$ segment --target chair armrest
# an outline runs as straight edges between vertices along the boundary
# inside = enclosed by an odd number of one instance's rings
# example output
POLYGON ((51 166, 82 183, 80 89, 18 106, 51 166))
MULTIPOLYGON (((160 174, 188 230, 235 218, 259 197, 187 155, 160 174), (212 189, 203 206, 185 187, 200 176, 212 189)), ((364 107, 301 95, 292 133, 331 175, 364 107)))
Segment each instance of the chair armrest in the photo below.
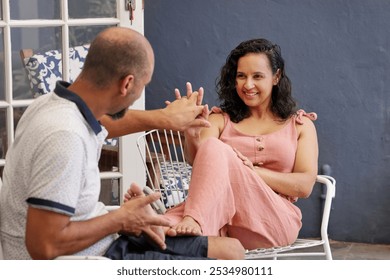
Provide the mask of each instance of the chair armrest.
POLYGON ((120 208, 120 206, 116 205, 107 205, 106 204, 105 209, 109 212, 116 210, 120 208))
POLYGON ((331 208, 332 200, 335 196, 336 189, 336 181, 333 177, 325 175, 317 175, 317 177, 316 181, 319 183, 323 184, 326 188, 325 196, 325 200, 322 217, 321 230, 321 236, 323 240, 328 238, 328 227, 331 208))

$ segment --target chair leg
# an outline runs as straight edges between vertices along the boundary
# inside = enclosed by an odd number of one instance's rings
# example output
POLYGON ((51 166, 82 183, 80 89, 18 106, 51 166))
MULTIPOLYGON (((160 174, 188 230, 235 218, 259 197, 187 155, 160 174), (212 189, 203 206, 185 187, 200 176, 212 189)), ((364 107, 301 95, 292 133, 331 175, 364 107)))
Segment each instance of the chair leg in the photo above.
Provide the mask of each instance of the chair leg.
POLYGON ((329 241, 330 240, 326 240, 324 244, 323 245, 324 250, 325 254, 327 260, 332 260, 332 255, 330 246, 329 241))

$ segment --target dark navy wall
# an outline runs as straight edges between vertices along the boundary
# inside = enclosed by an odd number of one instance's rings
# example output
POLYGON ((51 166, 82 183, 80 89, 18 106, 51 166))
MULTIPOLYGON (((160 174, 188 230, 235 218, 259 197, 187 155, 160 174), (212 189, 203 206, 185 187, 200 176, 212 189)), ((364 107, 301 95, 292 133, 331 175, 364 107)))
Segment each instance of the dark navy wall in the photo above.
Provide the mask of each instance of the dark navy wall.
MULTIPOLYGON (((337 195, 334 201, 330 224, 330 239, 372 243, 390 243, 390 37, 389 27, 390 11, 390 0, 357 0, 353 1, 335 0, 322 1, 314 0, 289 1, 285 0, 145 0, 145 35, 150 41, 155 50, 156 64, 152 83, 146 88, 146 107, 150 109, 164 107, 164 100, 173 99, 173 91, 176 86, 184 92, 186 81, 191 81, 196 88, 203 86, 206 93, 205 102, 211 105, 217 105, 215 90, 215 80, 229 52, 241 41, 256 37, 264 37, 280 45, 287 65, 287 72, 293 84, 293 94, 301 108, 318 113, 317 127, 320 147, 319 169, 326 164, 330 165, 333 176, 337 179, 337 195)), ((316 235, 316 230, 307 225, 320 214, 320 193, 316 190, 311 204, 317 203, 317 214, 307 210, 304 217, 305 228, 301 231, 303 236, 316 235)))

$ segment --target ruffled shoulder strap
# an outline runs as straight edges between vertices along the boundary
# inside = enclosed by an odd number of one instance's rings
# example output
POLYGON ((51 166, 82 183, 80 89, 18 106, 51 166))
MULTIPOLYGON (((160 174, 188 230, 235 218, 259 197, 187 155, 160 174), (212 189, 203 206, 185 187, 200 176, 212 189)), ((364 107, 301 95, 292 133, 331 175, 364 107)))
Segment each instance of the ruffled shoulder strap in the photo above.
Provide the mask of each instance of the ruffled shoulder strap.
POLYGON ((210 109, 210 114, 213 113, 223 113, 222 109, 220 107, 214 106, 210 109))
POLYGON ((302 117, 304 116, 309 118, 310 120, 315 121, 317 118, 317 114, 313 112, 307 113, 302 109, 299 109, 295 114, 295 119, 296 123, 303 125, 302 117))

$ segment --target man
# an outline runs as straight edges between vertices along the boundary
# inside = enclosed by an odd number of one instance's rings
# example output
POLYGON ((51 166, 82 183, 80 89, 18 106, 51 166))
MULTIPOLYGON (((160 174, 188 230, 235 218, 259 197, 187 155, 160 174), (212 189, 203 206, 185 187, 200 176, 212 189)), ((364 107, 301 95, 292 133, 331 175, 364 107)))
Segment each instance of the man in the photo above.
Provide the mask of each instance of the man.
MULTIPOLYGON (((178 100, 170 104, 162 111, 143 112, 132 111, 127 113, 127 108, 141 96, 143 88, 151 81, 154 65, 154 54, 149 42, 140 34, 130 29, 113 26, 101 32, 92 43, 82 72, 73 84, 58 82, 54 93, 40 97, 27 109, 19 122, 14 141, 7 154, 3 177, 3 186, 0 197, 0 232, 5 259, 52 259, 62 255, 76 254, 81 255, 104 255, 110 249, 106 255, 113 258, 146 259, 201 258, 207 257, 226 259, 243 258, 243 248, 236 239, 217 237, 165 237, 162 227, 166 229, 171 225, 162 217, 151 211, 150 203, 158 199, 160 194, 144 196, 140 187, 133 183, 130 190, 132 197, 117 210, 107 213, 98 199, 100 188, 98 161, 102 144, 108 133, 98 120, 110 127, 111 136, 153 128, 144 123, 158 115, 168 114, 188 105, 188 112, 181 114, 183 127, 208 124, 194 119, 204 108, 198 104, 201 98, 195 93, 187 98, 180 99, 180 94, 176 92, 178 100), (123 121, 110 121, 105 115, 117 120, 126 115, 127 127, 118 127, 123 121), (122 255, 116 253, 126 247, 122 255)), ((151 126, 158 125, 154 120, 151 126)))

